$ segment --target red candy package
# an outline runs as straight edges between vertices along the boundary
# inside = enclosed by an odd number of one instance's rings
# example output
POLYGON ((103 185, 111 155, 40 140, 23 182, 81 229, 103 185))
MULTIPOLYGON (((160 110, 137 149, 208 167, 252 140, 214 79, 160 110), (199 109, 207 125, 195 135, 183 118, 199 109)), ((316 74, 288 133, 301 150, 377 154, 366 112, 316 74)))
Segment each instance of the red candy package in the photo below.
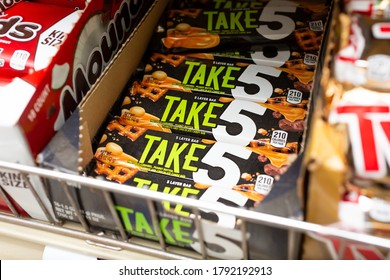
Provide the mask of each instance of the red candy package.
POLYGON ((15 5, 7 10, 6 14, 0 16, 0 76, 9 78, 20 77, 31 72, 45 69, 57 52, 60 46, 74 26, 80 15, 79 11, 70 7, 55 7, 43 4, 31 2, 26 2, 21 5, 15 5))
POLYGON ((386 91, 390 90, 390 53, 389 49, 390 29, 390 20, 373 19, 367 16, 353 15, 349 24, 349 36, 347 45, 338 52, 335 57, 334 70, 334 74, 337 80, 344 84, 355 86, 362 86, 373 90, 386 91))

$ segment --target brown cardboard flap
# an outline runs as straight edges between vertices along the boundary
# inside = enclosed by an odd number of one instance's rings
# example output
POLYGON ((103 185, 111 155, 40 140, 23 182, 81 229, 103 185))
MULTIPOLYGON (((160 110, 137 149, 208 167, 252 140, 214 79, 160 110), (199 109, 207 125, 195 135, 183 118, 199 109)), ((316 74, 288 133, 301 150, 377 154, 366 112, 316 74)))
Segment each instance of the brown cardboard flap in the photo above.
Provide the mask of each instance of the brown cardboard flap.
POLYGON ((97 132, 107 115, 112 106, 120 95, 124 87, 140 62, 144 53, 147 48, 155 27, 165 8, 169 0, 156 0, 145 15, 139 26, 136 28, 122 48, 106 69, 100 79, 92 88, 89 94, 80 105, 80 168, 84 168, 88 162, 92 159, 93 153, 91 145, 91 141, 97 132))

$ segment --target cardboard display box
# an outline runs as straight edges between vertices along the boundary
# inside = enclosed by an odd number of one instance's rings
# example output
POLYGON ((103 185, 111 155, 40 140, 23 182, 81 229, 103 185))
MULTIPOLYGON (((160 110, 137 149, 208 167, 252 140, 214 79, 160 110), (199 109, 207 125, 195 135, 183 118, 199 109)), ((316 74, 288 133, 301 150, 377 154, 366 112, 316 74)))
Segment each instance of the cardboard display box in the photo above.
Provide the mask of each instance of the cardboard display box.
MULTIPOLYGON (((26 68, 26 73, 21 77, 11 76, 0 89, 0 160, 8 161, 31 165, 36 165, 36 157, 65 122, 97 81, 123 44, 136 28, 153 1, 142 1, 120 0, 116 1, 94 0, 75 2, 68 17, 59 18, 57 23, 52 20, 50 27, 45 25, 45 14, 38 9, 35 13, 26 14, 27 19, 42 21, 33 24, 39 29, 40 36, 31 41, 26 42, 29 48, 22 52, 36 58, 35 64, 32 68, 20 56, 13 67, 17 70, 26 68), (36 65, 44 61, 37 56, 49 54, 46 63, 43 68, 36 65)), ((41 209, 32 194, 28 184, 32 183, 47 209, 52 214, 50 203, 43 188, 41 180, 34 176, 30 176, 28 181, 18 173, 3 169, 0 175, 3 189, 11 197, 33 218, 46 220, 50 219, 41 209)), ((46 0, 45 4, 19 2, 7 10, 8 15, 14 10, 27 5, 30 10, 38 4, 42 6, 60 10, 59 6, 54 6, 46 0)), ((12 47, 13 41, 10 36, 2 40, 4 52, 12 47)), ((51 13, 49 8, 45 13, 51 13)), ((25 46, 19 43, 19 48, 25 46)))
MULTIPOLYGON (((42 166, 49 168, 77 174, 84 171, 94 157, 94 148, 90 143, 96 143, 100 130, 110 111, 115 104, 141 59, 147 44, 143 38, 151 34, 167 1, 155 1, 153 10, 148 14, 144 23, 127 43, 99 81, 98 85, 92 88, 91 93, 82 102, 79 109, 75 111, 72 117, 73 124, 67 123, 66 128, 61 130, 41 155, 42 166), (63 158, 67 158, 65 164, 56 158, 61 153, 63 158), (70 139, 72 135, 80 135, 80 139, 70 139), (57 143, 68 143, 67 149, 57 143)), ((138 236, 153 240, 157 240, 157 232, 145 200, 115 193, 110 194, 116 210, 115 217, 106 202, 106 196, 102 191, 84 186, 70 186, 71 195, 81 209, 83 217, 93 230, 110 233, 119 231, 115 219, 119 218, 129 236, 138 236)), ((235 216, 212 212, 202 211, 202 223, 208 243, 207 255, 211 257, 239 259, 244 257, 241 246, 241 225, 235 216)), ((186 248, 200 253, 199 240, 189 211, 184 205, 168 205, 163 203, 157 205, 160 226, 168 244, 186 248)), ((252 210, 292 218, 301 218, 301 208, 296 192, 296 182, 299 175, 301 154, 287 172, 275 186, 269 196, 252 210)), ((248 237, 249 257, 253 259, 287 259, 288 255, 288 234, 286 230, 254 224, 250 224, 248 237)), ((140 172, 135 187, 178 194, 194 195, 192 185, 183 179, 175 178, 161 174, 145 174, 140 172)), ((49 191, 56 213, 61 220, 79 222, 77 214, 57 181, 51 181, 49 191)), ((234 196, 228 197, 232 190, 213 187, 196 193, 200 199, 240 207, 246 204, 243 197, 234 196)))

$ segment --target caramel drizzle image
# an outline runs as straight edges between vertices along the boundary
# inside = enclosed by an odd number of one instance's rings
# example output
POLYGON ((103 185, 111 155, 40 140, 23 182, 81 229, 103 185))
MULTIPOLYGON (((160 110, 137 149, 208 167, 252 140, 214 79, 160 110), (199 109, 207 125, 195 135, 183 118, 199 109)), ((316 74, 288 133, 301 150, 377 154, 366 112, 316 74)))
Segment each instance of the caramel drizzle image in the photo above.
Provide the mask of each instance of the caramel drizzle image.
POLYGON ((147 113, 143 107, 137 106, 132 106, 131 108, 122 110, 121 115, 118 119, 119 122, 126 125, 133 126, 141 127, 146 129, 150 129, 160 131, 166 132, 170 133, 172 131, 170 129, 166 128, 163 127, 161 123, 158 122, 161 120, 157 117, 151 114, 147 113))
POLYGON ((117 120, 113 120, 107 125, 107 129, 110 131, 114 131, 114 130, 118 131, 119 135, 120 135, 124 136, 133 141, 137 140, 147 129, 145 128, 133 125, 123 125, 117 120))
POLYGON ((277 69, 292 75, 296 77, 299 81, 305 84, 308 84, 313 81, 314 77, 314 71, 300 59, 295 59, 297 60, 290 60, 285 62, 284 67, 278 67, 277 69))
POLYGON ((298 149, 298 142, 287 143, 286 147, 282 148, 276 148, 269 144, 264 144, 264 140, 261 142, 253 140, 247 148, 253 152, 259 155, 267 158, 271 163, 273 165, 278 168, 282 167, 288 164, 291 154, 296 154, 298 149))
POLYGON ((168 29, 167 33, 167 37, 162 39, 162 41, 166 48, 176 48, 199 49, 203 49, 212 48, 218 46, 220 42, 220 35, 208 33, 205 29, 201 28, 193 27, 186 23, 180 23, 175 26, 175 28, 168 29))
POLYGON ((264 103, 258 103, 262 106, 273 111, 278 112, 284 116, 286 120, 290 121, 291 122, 296 122, 294 121, 305 119, 307 112, 307 101, 303 100, 301 104, 293 104, 289 103, 286 99, 286 97, 278 97, 274 98, 270 98, 264 103))

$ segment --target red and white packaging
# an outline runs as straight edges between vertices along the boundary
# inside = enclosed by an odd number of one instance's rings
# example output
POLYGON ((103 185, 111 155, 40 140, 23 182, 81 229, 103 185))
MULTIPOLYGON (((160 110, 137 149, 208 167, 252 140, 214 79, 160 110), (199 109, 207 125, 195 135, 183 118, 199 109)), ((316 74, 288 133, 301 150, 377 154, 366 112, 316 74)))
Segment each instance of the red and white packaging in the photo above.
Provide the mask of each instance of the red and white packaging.
POLYGON ((387 91, 390 89, 390 69, 389 65, 390 61, 389 43, 390 35, 390 20, 376 20, 360 15, 355 15, 351 17, 351 23, 349 29, 349 41, 347 46, 338 51, 335 57, 334 68, 334 73, 335 77, 339 82, 353 85, 354 86, 363 86, 374 90, 387 91))
POLYGON ((5 198, 4 199, 1 195, 0 198, 0 212, 2 212, 11 214, 15 213, 12 211, 16 211, 19 215, 23 217, 27 217, 29 216, 27 212, 16 203, 10 196, 5 194, 5 198), (12 207, 13 207, 13 209, 9 208, 12 207))
MULTIPOLYGON (((4 59, 4 69, 0 71, 0 160, 32 165, 36 164, 36 157, 70 116, 98 79, 120 48, 143 17, 144 13, 151 5, 150 1, 123 0, 119 1, 97 0, 87 0, 84 9, 33 2, 20 2, 7 10, 0 18, 10 28, 0 30, 5 36, 0 37, 0 47, 4 53, 11 54, 4 58, 0 53, 0 58, 4 59), (26 33, 35 35, 20 41, 10 38, 12 34, 20 37, 23 33, 21 25, 25 27, 26 33), (22 70, 13 68, 12 55, 19 56, 14 64, 22 70), (13 25, 7 24, 14 16, 13 25), (8 75, 2 75, 6 71, 8 75)), ((47 215, 42 211, 27 184, 17 173, 7 170, 9 175, 1 187, 33 218, 47 220, 47 215)), ((52 216, 52 209, 40 179, 30 174, 29 180, 52 216)), ((53 1, 53 3, 65 1, 53 1)))
POLYGON ((54 7, 50 5, 31 2, 24 2, 7 10, 6 14, 0 16, 0 76, 5 77, 10 79, 23 76, 46 68, 49 64, 72 29, 75 23, 81 15, 81 11, 70 7, 54 7))

